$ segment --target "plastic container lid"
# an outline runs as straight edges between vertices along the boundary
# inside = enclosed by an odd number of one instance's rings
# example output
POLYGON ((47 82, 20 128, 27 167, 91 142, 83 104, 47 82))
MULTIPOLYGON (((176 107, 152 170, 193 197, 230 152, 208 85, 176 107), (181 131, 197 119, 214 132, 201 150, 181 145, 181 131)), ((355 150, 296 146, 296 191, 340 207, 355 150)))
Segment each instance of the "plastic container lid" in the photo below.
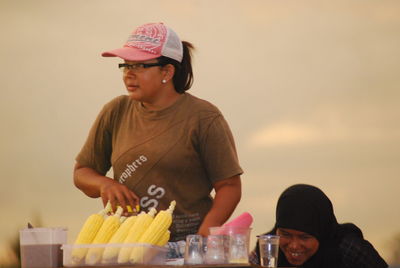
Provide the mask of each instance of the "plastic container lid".
POLYGON ((61 227, 54 227, 50 228, 25 228, 20 230, 20 245, 25 245, 46 244, 65 244, 67 241, 67 228, 61 227))

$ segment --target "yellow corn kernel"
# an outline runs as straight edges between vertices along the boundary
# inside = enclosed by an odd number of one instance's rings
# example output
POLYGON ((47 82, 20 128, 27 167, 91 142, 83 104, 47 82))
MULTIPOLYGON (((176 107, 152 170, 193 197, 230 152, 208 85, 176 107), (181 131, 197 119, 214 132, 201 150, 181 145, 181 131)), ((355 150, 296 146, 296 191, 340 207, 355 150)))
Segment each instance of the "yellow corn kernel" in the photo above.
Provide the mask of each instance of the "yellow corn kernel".
POLYGON ((149 212, 148 213, 144 212, 142 212, 139 214, 137 219, 134 224, 129 231, 128 235, 124 241, 124 243, 134 243, 138 242, 141 236, 150 225, 154 219, 154 217, 156 213, 157 212, 155 208, 151 208, 149 212))
MULTIPOLYGON (((130 230, 136 221, 138 217, 139 216, 131 216, 127 218, 126 218, 119 228, 111 238, 109 242, 107 243, 112 244, 119 244, 123 243, 127 236, 130 230)), ((102 262, 103 263, 113 263, 115 258, 117 257, 120 249, 121 248, 117 247, 109 246, 111 247, 106 247, 106 248, 103 253, 102 262)))
POLYGON ((139 216, 131 216, 127 218, 126 219, 123 223, 122 223, 120 227, 117 231, 111 238, 109 242, 110 243, 123 243, 127 236, 130 230, 136 221, 138 217, 139 216))
POLYGON ((168 209, 160 211, 156 216, 149 227, 139 239, 139 243, 145 243, 153 245, 156 245, 162 236, 169 228, 172 223, 172 215, 176 205, 176 201, 172 201, 168 209))
MULTIPOLYGON (((88 217, 80 231, 74 243, 74 244, 78 245, 85 244, 91 244, 101 227, 104 221, 105 216, 111 209, 111 204, 108 202, 105 208, 100 211, 97 214, 93 214, 88 217)), ((77 247, 72 250, 71 255, 71 259, 74 264, 79 263, 85 256, 87 252, 87 248, 84 247, 80 248, 77 247)))
MULTIPOLYGON (((114 215, 108 216, 105 220, 93 241, 92 244, 106 244, 111 238, 120 226, 120 217, 123 210, 120 206, 114 215)), ((101 260, 102 252, 103 254, 104 247, 93 247, 88 250, 85 260, 86 264, 93 265, 97 263, 101 260)))
POLYGON ((162 236, 159 241, 158 241, 156 245, 161 247, 166 245, 168 242, 170 238, 170 232, 168 229, 162 236))
MULTIPOLYGON (((137 219, 129 231, 129 232, 125 240, 124 239, 124 244, 129 244, 138 242, 141 236, 150 225, 154 218, 154 216, 157 212, 155 208, 151 208, 149 212, 147 213, 143 211, 138 215, 137 219)), ((118 257, 118 263, 122 264, 128 262, 129 258, 132 248, 130 247, 123 247, 120 251, 118 257)))
MULTIPOLYGON (((158 243, 162 242, 163 235, 167 232, 169 228, 172 223, 172 215, 176 205, 176 201, 172 201, 168 209, 160 211, 156 216, 139 240, 138 243, 142 244, 158 245, 158 243)), ((133 249, 131 253, 129 258, 129 262, 133 263, 137 263, 141 260, 145 258, 146 248, 138 248, 133 249)))
MULTIPOLYGON (((158 249, 154 248, 154 246, 141 244, 137 244, 140 246, 135 247, 132 251, 129 261, 132 263, 139 264, 147 264, 159 253, 158 249)), ((156 246, 161 247, 165 246, 167 243, 170 237, 170 232, 168 229, 162 236, 158 242, 157 240, 156 246)))
MULTIPOLYGON (((133 210, 131 206, 129 205, 127 205, 126 208, 128 213, 133 213, 133 210)), ((117 208, 120 207, 118 204, 117 208)))

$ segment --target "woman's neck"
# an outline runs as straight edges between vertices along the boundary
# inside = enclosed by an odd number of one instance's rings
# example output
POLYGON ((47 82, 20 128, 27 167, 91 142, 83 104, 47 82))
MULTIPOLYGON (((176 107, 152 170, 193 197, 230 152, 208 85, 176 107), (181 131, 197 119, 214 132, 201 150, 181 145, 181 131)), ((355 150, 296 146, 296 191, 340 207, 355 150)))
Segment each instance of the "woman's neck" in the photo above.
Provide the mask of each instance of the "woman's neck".
POLYGON ((165 93, 160 96, 155 100, 151 102, 141 102, 141 104, 146 110, 153 111, 159 111, 169 107, 173 105, 183 94, 178 94, 175 90, 174 88, 173 91, 169 90, 165 91, 165 93))

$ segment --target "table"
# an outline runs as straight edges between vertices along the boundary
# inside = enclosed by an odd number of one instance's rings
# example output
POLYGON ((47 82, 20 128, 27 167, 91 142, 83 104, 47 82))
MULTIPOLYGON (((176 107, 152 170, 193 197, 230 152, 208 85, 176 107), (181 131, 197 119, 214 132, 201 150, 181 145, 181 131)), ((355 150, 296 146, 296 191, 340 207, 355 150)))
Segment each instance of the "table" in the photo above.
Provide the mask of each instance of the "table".
MULTIPOLYGON (((129 265, 107 266, 78 266, 80 267, 75 266, 72 268, 126 268, 262 268, 262 267, 258 265, 242 264, 229 264, 211 265, 202 264, 198 265, 129 265)), ((278 267, 281 268, 290 268, 288 267, 278 267)), ((59 267, 62 268, 64 267, 59 267)), ((294 267, 289 267, 292 268, 294 267)))
POLYGON ((254 266, 247 264, 231 264, 209 265, 205 264, 195 265, 143 265, 137 264, 139 265, 128 265, 106 266, 75 266, 72 268, 122 268, 120 267, 127 268, 257 268, 262 266, 254 265, 254 266))

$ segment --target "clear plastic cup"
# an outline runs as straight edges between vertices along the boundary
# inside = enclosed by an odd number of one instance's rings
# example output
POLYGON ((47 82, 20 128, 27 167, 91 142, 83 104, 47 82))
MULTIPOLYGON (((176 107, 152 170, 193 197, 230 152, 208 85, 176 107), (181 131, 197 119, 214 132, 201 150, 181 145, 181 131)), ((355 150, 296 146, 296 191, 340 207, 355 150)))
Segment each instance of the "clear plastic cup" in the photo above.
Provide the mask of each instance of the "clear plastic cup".
POLYGON ((209 235, 207 238, 207 248, 204 259, 206 264, 223 264, 227 263, 227 258, 225 252, 224 239, 224 235, 209 235))
POLYGON ((248 238, 246 234, 242 234, 238 233, 240 234, 234 234, 230 235, 229 248, 229 252, 228 257, 229 263, 248 263, 249 251, 248 238))
POLYGON ((260 252, 261 266, 270 268, 274 268, 277 267, 278 258, 279 246, 279 236, 277 235, 263 235, 258 237, 260 252))
POLYGON ((186 238, 185 252, 184 259, 184 264, 192 265, 199 264, 203 264, 204 251, 203 238, 201 235, 187 235, 186 238))
POLYGON ((238 227, 234 226, 223 226, 219 227, 212 227, 209 229, 211 235, 220 235, 224 236, 224 249, 227 263, 240 263, 244 264, 248 263, 251 228, 238 227))

